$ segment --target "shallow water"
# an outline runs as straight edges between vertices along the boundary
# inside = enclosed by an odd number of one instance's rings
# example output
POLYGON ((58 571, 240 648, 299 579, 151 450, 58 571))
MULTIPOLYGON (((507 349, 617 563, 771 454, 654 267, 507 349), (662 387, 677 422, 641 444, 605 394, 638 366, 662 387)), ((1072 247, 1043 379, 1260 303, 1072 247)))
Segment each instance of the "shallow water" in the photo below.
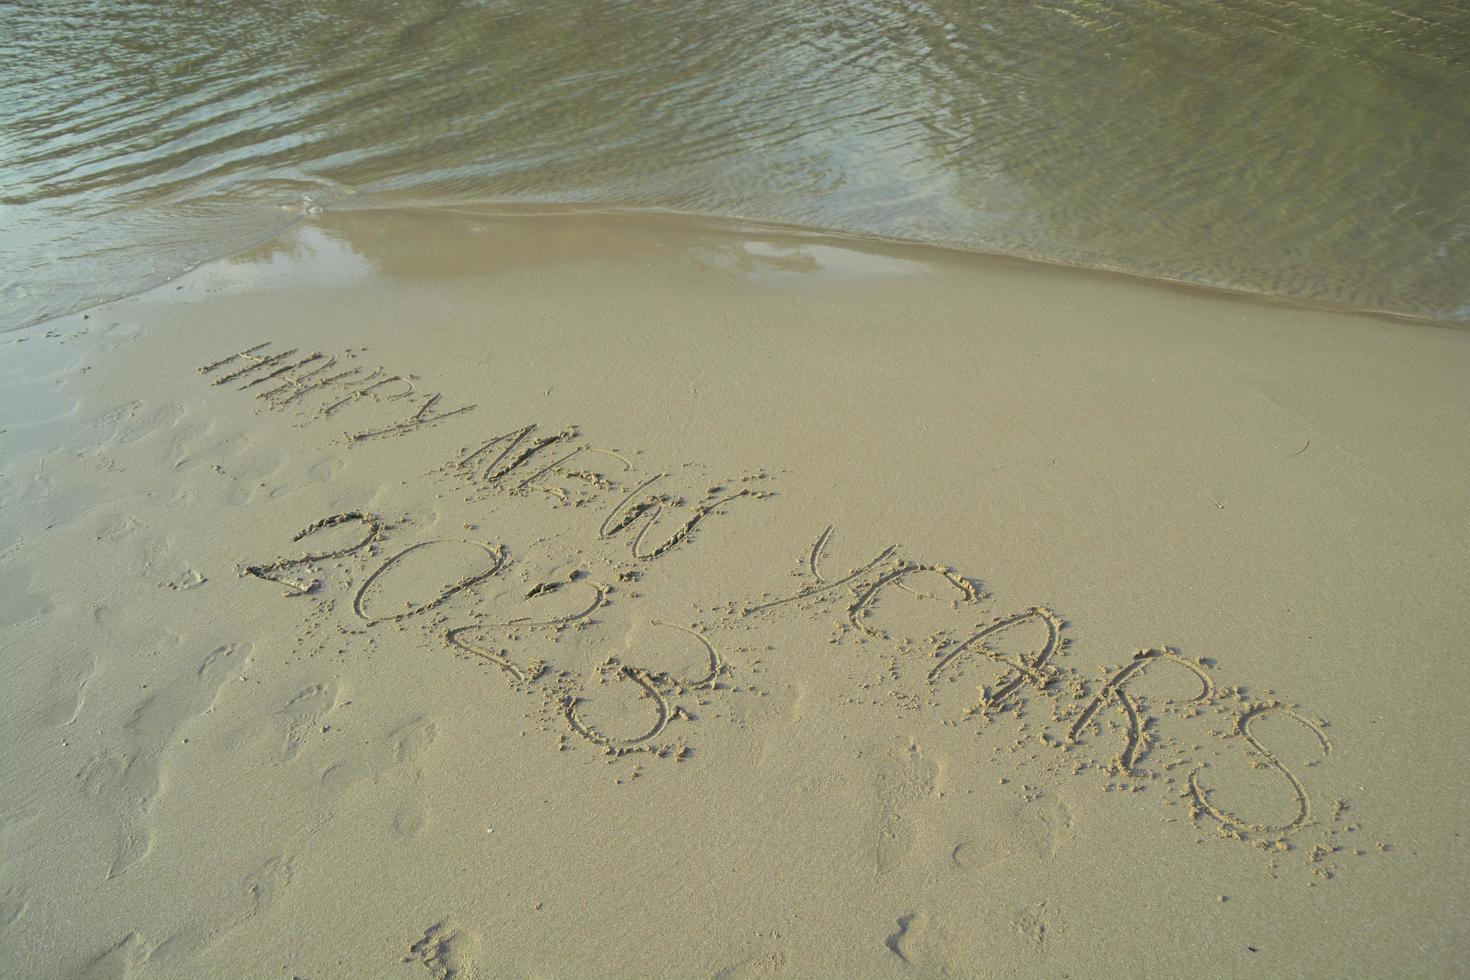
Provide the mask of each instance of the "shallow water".
POLYGON ((0 7, 0 57, 5 64, 0 137, 0 328, 11 328, 163 281, 203 261, 267 237, 311 210, 458 202, 581 203, 735 216, 935 242, 1313 301, 1439 318, 1470 319, 1470 182, 1462 159, 1470 142, 1470 9, 1455 0, 1264 2, 1074 0, 1041 5, 940 2, 515 3, 406 0, 392 4, 265 0, 244 3, 14 0, 0 7))

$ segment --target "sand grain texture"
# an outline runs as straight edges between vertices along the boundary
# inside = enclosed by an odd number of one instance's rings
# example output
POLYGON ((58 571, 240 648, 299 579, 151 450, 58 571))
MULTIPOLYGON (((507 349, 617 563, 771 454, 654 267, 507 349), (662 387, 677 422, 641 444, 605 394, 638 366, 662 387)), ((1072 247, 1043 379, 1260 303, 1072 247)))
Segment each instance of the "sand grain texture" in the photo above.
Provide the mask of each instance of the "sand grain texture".
POLYGON ((0 338, 0 654, 5 661, 0 974, 107 976, 668 976, 1452 975, 1467 951, 1464 766, 1470 446, 1470 337, 1463 331, 1276 306, 960 255, 654 218, 404 211, 326 215, 156 291, 0 338))

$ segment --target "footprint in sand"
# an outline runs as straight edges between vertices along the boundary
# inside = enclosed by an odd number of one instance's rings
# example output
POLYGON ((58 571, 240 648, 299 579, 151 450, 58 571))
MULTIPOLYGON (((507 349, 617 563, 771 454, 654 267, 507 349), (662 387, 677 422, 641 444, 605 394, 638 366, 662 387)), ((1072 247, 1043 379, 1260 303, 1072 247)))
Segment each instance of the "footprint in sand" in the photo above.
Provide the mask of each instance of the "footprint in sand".
POLYGON ((98 541, 109 544, 118 542, 136 533, 143 525, 137 518, 131 515, 123 515, 112 520, 105 527, 101 528, 95 536, 98 541))
POLYGON ((116 980, 131 977, 146 959, 141 939, 136 932, 130 932, 126 936, 91 955, 75 974, 82 980, 116 980))
POLYGON ((400 801, 392 821, 394 829, 403 836, 418 836, 428 827, 429 809, 421 803, 417 784, 422 780, 422 770, 413 765, 418 756, 436 740, 438 733, 437 726, 431 718, 420 718, 397 730, 392 737, 393 745, 394 771, 407 774, 408 786, 400 795, 400 801))
POLYGON ((30 590, 31 576, 28 570, 17 563, 0 564, 0 626, 10 626, 50 615, 56 610, 48 595, 30 590))
MULTIPOLYGON (((187 445, 181 440, 173 449, 171 465, 187 474, 182 481, 190 491, 235 506, 245 506, 267 491, 268 487, 279 486, 285 472, 289 469, 290 458, 259 443, 255 436, 244 432, 210 440, 200 439, 198 445, 187 445)), ((207 438, 213 433, 203 433, 207 438)))
POLYGON ((219 901, 207 903, 209 917, 189 924, 153 947, 142 959, 148 963, 177 963, 199 953, 226 933, 268 910, 282 896, 295 874, 292 858, 278 855, 270 858, 246 876, 219 901))
POLYGON ((958 842, 951 851, 951 860, 957 868, 973 873, 989 871, 1013 861, 1019 861, 1031 866, 1051 862, 1074 837, 1074 816, 1071 807, 1054 793, 1045 793, 1037 798, 1022 799, 998 808, 998 816, 988 818, 975 836, 958 842))
POLYGON ((281 856, 277 856, 269 859, 244 879, 244 889, 250 901, 249 909, 240 921, 250 918, 262 912, 276 901, 291 881, 293 874, 293 865, 291 859, 281 856))
POLYGON ((970 937, 956 937, 936 915, 926 911, 917 910, 898 917, 894 931, 884 938, 886 950, 901 961, 905 972, 928 977, 975 976, 975 968, 969 964, 969 956, 958 956, 959 962, 966 963, 964 967, 957 969, 955 965, 957 954, 968 951, 971 944, 970 937))
POLYGON ((176 734, 187 722, 211 709, 227 676, 248 660, 251 644, 220 646, 205 657, 196 670, 175 678, 150 693, 136 707, 117 738, 118 748, 93 758, 76 774, 88 796, 115 813, 117 829, 108 879, 119 876, 148 853, 152 845, 152 832, 145 821, 162 784, 161 775, 169 749, 180 741, 176 734))
POLYGON ((8 887, 4 895, 0 900, 0 927, 9 928, 18 923, 24 916, 28 907, 28 888, 22 884, 15 884, 8 887))
MULTIPOLYGON (((97 650, 101 644, 82 640, 76 643, 60 645, 55 649, 51 677, 45 688, 53 699, 42 710, 41 723, 48 726, 65 727, 74 723, 85 705, 87 690, 96 675, 98 667, 97 650)), ((94 611, 94 618, 99 626, 105 623, 105 611, 100 608, 94 611)))
POLYGON ((416 764, 419 758, 438 738, 438 726, 432 718, 425 716, 413 720, 393 730, 377 745, 366 751, 327 767, 319 778, 323 787, 335 792, 345 792, 352 786, 369 781, 375 785, 394 787, 396 804, 391 821, 394 830, 404 836, 417 836, 428 827, 430 810, 419 801, 418 785, 422 779, 422 770, 416 764))
POLYGON ((1048 942, 1061 930, 1061 918, 1042 900, 1019 910, 1011 917, 1011 926, 1016 936, 1030 953, 1037 956, 1044 956, 1047 951, 1048 942))
POLYGON ((425 716, 413 720, 391 731, 377 745, 366 751, 331 765, 323 771, 320 780, 321 784, 328 789, 341 790, 365 780, 378 780, 414 762, 419 754, 437 739, 437 726, 432 718, 425 716))
POLYGON ((458 928, 448 920, 443 920, 430 926, 409 948, 403 962, 408 963, 419 962, 435 980, 472 980, 476 975, 476 965, 483 941, 477 931, 458 928))
POLYGON ((910 739, 906 746, 882 759, 877 767, 876 786, 878 801, 878 824, 875 857, 878 874, 884 874, 898 866, 911 850, 916 834, 917 806, 925 799, 935 795, 939 773, 937 764, 923 755, 919 746, 910 739))
MULTIPOLYGON (((327 743, 326 734, 331 728, 329 721, 333 713, 343 702, 343 691, 336 680, 324 680, 303 686, 290 696, 280 708, 253 719, 233 732, 229 740, 236 750, 249 757, 248 766, 263 760, 273 765, 305 767, 309 764, 297 762, 327 743)), ((309 770, 301 769, 303 775, 309 770)))
POLYGON ((342 468, 341 460, 333 458, 321 461, 310 467, 306 474, 293 479, 286 479, 277 483, 269 488, 269 496, 273 499, 279 499, 304 490, 320 489, 321 485, 330 483, 342 468))
POLYGON ((161 587, 176 591, 187 591, 198 588, 206 582, 207 578, 192 567, 186 566, 173 574, 160 584, 161 587))
POLYGON ((78 453, 92 455, 112 446, 129 444, 143 439, 157 431, 174 428, 185 415, 185 410, 181 405, 171 402, 150 407, 142 401, 134 401, 118 407, 94 419, 84 431, 85 443, 77 448, 78 453))
POLYGON ((941 977, 991 975, 976 964, 1016 963, 1018 952, 1026 959, 1044 959, 1054 938, 1063 928, 1062 917, 1043 900, 1007 913, 1004 906, 994 907, 983 917, 987 921, 1005 924, 1007 928, 992 930, 977 927, 973 915, 950 918, 941 911, 916 910, 898 917, 895 930, 883 939, 886 949, 916 975, 941 977))
POLYGON ((920 912, 912 912, 898 917, 896 930, 885 938, 885 947, 905 964, 912 966, 916 958, 916 948, 924 933, 928 931, 929 920, 927 914, 920 912))
POLYGON ((763 980, 788 976, 790 967, 789 958, 785 950, 779 947, 771 947, 745 956, 713 974, 712 980, 763 980))
POLYGON ((279 740, 279 760, 288 763, 299 757, 312 735, 324 733, 324 720, 340 703, 339 685, 333 680, 310 685, 299 691, 271 720, 276 736, 279 740))
POLYGON ((415 760, 417 756, 437 739, 438 731, 436 723, 429 717, 421 717, 398 728, 390 736, 394 762, 400 766, 409 764, 415 760))

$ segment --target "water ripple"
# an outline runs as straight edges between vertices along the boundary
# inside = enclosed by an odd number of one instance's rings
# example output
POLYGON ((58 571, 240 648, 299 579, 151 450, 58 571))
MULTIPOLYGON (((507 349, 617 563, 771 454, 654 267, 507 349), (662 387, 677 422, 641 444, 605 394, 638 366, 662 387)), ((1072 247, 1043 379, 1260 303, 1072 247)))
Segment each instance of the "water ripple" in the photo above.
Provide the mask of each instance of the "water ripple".
POLYGON ((1271 0, 1061 0, 1023 5, 946 0, 542 2, 262 0, 225 4, 203 0, 12 0, 0 7, 0 50, 9 76, 1 93, 0 328, 13 327, 151 284, 272 233, 292 218, 279 208, 307 192, 334 207, 382 207, 407 202, 584 202, 745 217, 954 245, 1288 297, 1430 317, 1470 317, 1470 187, 1461 158, 1470 142, 1470 8, 1454 0, 1275 2, 1271 0))

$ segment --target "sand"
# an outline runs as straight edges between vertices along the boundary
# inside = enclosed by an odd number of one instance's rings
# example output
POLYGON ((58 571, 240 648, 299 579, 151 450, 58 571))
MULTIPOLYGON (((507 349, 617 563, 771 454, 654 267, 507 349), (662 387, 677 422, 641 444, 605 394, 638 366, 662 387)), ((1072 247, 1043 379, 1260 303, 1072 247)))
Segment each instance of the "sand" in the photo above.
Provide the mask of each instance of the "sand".
POLYGON ((0 650, 5 660, 0 972, 8 976, 266 977, 1340 975, 1454 975, 1467 950, 1466 601, 1470 578, 1470 335, 1461 330, 1292 307, 936 250, 625 214, 406 211, 324 215, 149 293, 0 337, 0 650))

